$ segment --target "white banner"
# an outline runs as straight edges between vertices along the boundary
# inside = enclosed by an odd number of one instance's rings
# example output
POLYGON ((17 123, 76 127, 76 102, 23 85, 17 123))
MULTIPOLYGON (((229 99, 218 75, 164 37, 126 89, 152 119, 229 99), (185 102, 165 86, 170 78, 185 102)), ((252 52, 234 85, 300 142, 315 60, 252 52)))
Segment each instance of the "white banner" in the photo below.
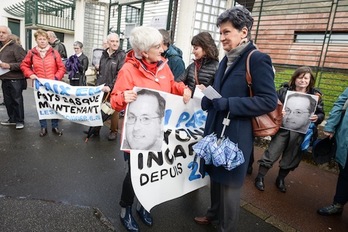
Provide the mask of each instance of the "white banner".
POLYGON ((104 85, 96 86, 72 86, 64 82, 40 78, 39 78, 34 81, 34 93, 37 111, 40 120, 43 119, 65 119, 88 126, 102 126, 103 124, 100 106, 102 102, 103 93, 101 90, 104 85))
MULTIPOLYGON (((138 150, 130 149, 131 165, 131 173, 133 188, 138 199, 145 209, 149 211, 156 205, 169 200, 174 199, 208 184, 210 180, 206 174, 203 179, 200 170, 200 166, 199 159, 196 161, 192 146, 202 138, 206 119, 206 113, 201 108, 201 96, 192 98, 188 104, 184 104, 182 96, 159 92, 165 98, 165 112, 162 121, 163 127, 162 151, 158 151, 138 150)), ((137 130, 142 126, 147 125, 152 127, 146 131, 151 134, 155 127, 148 120, 153 120, 156 124, 157 117, 155 115, 149 116, 139 110, 138 117, 131 113, 130 116, 128 110, 131 104, 128 104, 125 115, 124 128, 127 132, 131 126, 135 127, 136 123, 139 123, 137 130), (128 119, 131 123, 126 123, 128 119)), ((145 100, 138 94, 137 101, 145 100)), ((159 112, 156 110, 152 110, 152 115, 159 112)), ((141 104, 146 106, 146 101, 141 104)))

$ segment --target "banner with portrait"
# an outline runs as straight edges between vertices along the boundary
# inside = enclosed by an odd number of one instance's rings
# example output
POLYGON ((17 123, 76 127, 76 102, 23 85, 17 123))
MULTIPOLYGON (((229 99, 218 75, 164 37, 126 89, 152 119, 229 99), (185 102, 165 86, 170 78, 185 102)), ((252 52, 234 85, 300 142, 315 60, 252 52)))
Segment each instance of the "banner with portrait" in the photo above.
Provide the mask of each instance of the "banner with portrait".
POLYGON ((177 198, 208 184, 210 180, 208 175, 202 175, 200 167, 200 159, 196 158, 192 148, 192 146, 202 138, 206 119, 206 113, 201 108, 201 102, 202 94, 196 94, 186 105, 183 101, 183 97, 154 90, 135 88, 138 94, 137 100, 129 104, 125 110, 123 141, 128 139, 127 145, 130 152, 132 184, 137 198, 144 207, 148 211, 155 206, 166 201, 177 198), (161 140, 161 145, 159 151, 157 145, 152 146, 149 144, 156 144, 158 140, 161 140), (148 135, 160 137, 158 139, 151 139, 146 136, 148 135), (131 106, 139 101, 135 108, 131 106), (139 142, 142 140, 148 140, 148 142, 139 142), (141 150, 141 146, 146 150, 141 150), (154 96, 153 92, 157 92, 154 96), (132 148, 136 145, 136 149, 132 148), (163 103, 165 106, 163 110, 163 103), (133 139, 137 141, 130 141, 133 139))
POLYGON ((103 92, 101 90, 104 85, 96 86, 72 86, 64 82, 40 78, 39 78, 34 81, 34 95, 39 119, 65 119, 70 121, 88 126, 102 126, 103 124, 100 106, 102 102, 103 92))
POLYGON ((287 91, 285 100, 284 105, 285 116, 284 114, 281 128, 282 128, 304 134, 306 134, 310 124, 310 118, 315 112, 319 98, 319 96, 315 95, 309 94, 293 91, 287 91))

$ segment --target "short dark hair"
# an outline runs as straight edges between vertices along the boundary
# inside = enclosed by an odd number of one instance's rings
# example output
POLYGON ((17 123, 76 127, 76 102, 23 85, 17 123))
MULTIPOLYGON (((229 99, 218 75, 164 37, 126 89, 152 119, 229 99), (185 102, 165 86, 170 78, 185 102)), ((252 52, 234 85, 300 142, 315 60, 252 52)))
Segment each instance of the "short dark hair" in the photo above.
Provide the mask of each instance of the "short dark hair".
POLYGON ((251 36, 251 32, 254 20, 251 15, 250 11, 248 9, 243 6, 235 6, 225 11, 219 15, 219 16, 216 24, 218 28, 222 23, 228 22, 232 23, 233 27, 240 31, 245 27, 248 29, 248 34, 247 36, 250 40, 251 36))
POLYGON ((79 41, 75 41, 73 45, 74 46, 78 46, 79 48, 83 48, 83 43, 79 41))
POLYGON ((165 105, 165 100, 158 92, 149 90, 147 89, 141 89, 141 90, 137 92, 137 94, 138 96, 143 95, 151 96, 155 97, 158 101, 158 110, 157 112, 160 118, 164 117, 165 105))
POLYGON ((287 99, 288 101, 291 98, 295 97, 306 98, 309 100, 310 104, 308 108, 308 111, 311 112, 315 112, 316 102, 316 100, 312 97, 310 95, 297 93, 292 93, 294 94, 289 95, 287 99))
POLYGON ((191 45, 195 46, 199 46, 202 47, 202 48, 206 54, 206 57, 211 59, 218 60, 219 54, 217 47, 210 33, 206 32, 200 32, 200 33, 194 36, 191 41, 191 45))

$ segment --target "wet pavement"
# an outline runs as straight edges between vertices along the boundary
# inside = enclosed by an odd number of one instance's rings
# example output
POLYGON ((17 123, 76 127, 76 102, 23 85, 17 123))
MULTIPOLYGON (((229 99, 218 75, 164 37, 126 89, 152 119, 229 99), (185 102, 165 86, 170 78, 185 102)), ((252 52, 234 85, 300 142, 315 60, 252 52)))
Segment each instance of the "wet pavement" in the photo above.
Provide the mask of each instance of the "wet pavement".
MULTIPOLYGON (((99 137, 93 137, 85 144, 83 131, 88 127, 65 121, 60 121, 60 127, 64 130, 62 138, 52 134, 49 126, 48 135, 44 138, 39 137, 39 124, 33 96, 33 91, 30 87, 24 92, 25 100, 25 129, 17 130, 13 127, 0 126, 0 231, 125 231, 118 218, 120 207, 118 203, 124 174, 123 154, 119 150, 119 140, 113 141, 107 141, 108 128, 104 126, 99 137)), ((254 172, 251 176, 247 176, 242 194, 241 211, 239 231, 258 231, 262 232, 285 231, 348 231, 348 215, 347 211, 338 217, 323 217, 316 214, 316 209, 331 202, 335 189, 337 175, 319 168, 313 165, 302 162, 299 168, 294 172, 290 173, 286 181, 288 190, 285 194, 278 191, 274 184, 278 169, 274 167, 265 178, 266 189, 263 193, 254 188, 253 182, 256 175, 257 164, 254 164, 254 172)), ((196 232, 207 231, 217 231, 215 226, 199 226, 192 220, 195 216, 204 214, 209 205, 209 189, 206 187, 174 200, 159 205, 153 208, 151 212, 154 218, 154 226, 150 228, 143 225, 136 214, 134 214, 139 223, 141 231, 167 232, 188 231, 196 232)), ((7 114, 4 106, 0 106, 0 120, 7 120, 7 114)), ((255 153, 256 159, 261 156, 263 150, 255 146, 255 153)))

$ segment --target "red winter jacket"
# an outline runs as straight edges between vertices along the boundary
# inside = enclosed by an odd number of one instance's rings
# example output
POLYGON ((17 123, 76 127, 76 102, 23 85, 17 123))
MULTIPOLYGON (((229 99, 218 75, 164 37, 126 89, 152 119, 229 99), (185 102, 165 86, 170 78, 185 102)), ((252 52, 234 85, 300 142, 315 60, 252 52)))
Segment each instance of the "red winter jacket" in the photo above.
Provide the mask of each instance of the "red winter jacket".
POLYGON ((39 52, 35 47, 29 51, 24 59, 21 64, 20 67, 25 77, 29 78, 33 73, 40 78, 50 79, 55 80, 60 80, 64 77, 65 71, 65 66, 61 59, 61 57, 58 52, 51 47, 48 50, 44 58, 41 58, 39 52))

